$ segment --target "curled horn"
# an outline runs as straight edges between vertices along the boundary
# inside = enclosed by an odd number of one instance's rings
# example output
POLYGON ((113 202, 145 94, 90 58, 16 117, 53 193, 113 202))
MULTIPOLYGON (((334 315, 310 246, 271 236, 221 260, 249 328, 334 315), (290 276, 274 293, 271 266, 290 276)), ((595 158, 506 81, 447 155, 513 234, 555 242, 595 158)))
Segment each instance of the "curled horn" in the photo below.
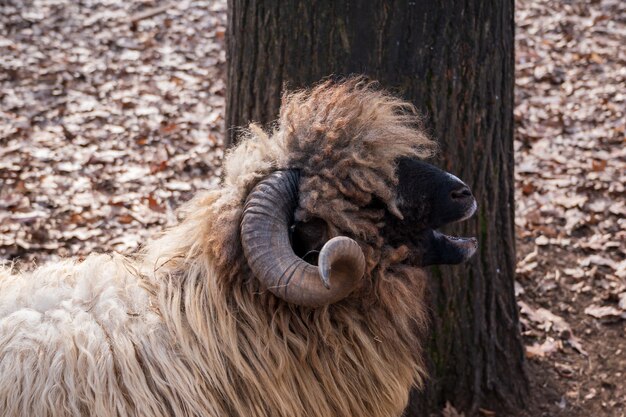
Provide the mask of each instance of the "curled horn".
POLYGON ((295 170, 275 171, 257 184, 246 200, 241 223, 241 236, 244 253, 253 273, 269 291, 287 302, 310 307, 318 307, 336 302, 346 297, 356 286, 364 274, 365 262, 363 252, 354 240, 342 236, 331 239, 324 245, 319 255, 318 266, 311 265, 297 256, 290 245, 289 228, 293 221, 294 212, 298 202, 299 171, 295 170))

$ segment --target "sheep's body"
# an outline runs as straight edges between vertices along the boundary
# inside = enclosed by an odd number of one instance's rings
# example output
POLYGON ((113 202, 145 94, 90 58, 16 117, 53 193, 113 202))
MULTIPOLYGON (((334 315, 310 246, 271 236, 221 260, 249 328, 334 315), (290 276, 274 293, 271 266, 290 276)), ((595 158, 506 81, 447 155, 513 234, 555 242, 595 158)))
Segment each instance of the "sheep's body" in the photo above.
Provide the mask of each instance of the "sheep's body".
POLYGON ((423 272, 404 263, 409 254, 406 247, 389 247, 379 234, 383 210, 368 206, 375 197, 395 212, 395 160, 401 156, 425 156, 431 144, 412 124, 415 118, 399 111, 408 105, 353 81, 336 87, 325 84, 310 92, 290 96, 283 107, 279 127, 270 138, 258 131, 227 156, 225 184, 187 204, 185 221, 150 244, 136 257, 93 255, 83 261, 55 263, 28 273, 14 274, 0 268, 0 416, 214 416, 243 417, 400 416, 412 386, 421 382, 423 371, 417 333, 424 329, 422 300, 423 272), (259 180, 277 168, 299 168, 302 173, 297 219, 321 217, 338 233, 352 236, 364 250, 368 265, 362 284, 348 298, 317 310, 289 305, 263 289, 250 273, 238 237, 244 197, 259 180))
POLYGON ((145 346, 166 353, 168 348, 162 321, 153 306, 153 300, 137 278, 129 272, 122 257, 90 256, 79 265, 69 261, 50 264, 33 272, 14 276, 0 274, 0 408, 2 416, 41 416, 96 415, 101 416, 128 415, 125 397, 120 394, 132 391, 138 415, 164 415, 154 410, 162 407, 147 388, 139 358, 149 353, 141 351, 145 346))

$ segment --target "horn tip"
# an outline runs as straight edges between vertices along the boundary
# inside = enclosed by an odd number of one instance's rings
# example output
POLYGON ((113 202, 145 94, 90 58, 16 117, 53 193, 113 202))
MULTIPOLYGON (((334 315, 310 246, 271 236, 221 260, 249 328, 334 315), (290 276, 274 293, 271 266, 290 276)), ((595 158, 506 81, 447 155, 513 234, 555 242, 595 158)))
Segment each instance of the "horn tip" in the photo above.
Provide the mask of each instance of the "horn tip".
POLYGON ((330 275, 330 267, 326 267, 328 268, 323 268, 320 272, 320 278, 322 282, 322 283, 326 289, 330 290, 330 283, 329 279, 330 275))

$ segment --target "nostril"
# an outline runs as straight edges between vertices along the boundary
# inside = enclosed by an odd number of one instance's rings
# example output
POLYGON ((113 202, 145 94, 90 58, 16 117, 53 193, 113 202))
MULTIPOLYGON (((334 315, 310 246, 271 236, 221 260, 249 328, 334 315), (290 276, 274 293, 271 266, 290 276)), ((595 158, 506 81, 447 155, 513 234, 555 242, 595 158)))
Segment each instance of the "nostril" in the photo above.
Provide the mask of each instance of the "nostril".
POLYGON ((451 192, 450 197, 455 200, 461 200, 466 199, 472 197, 472 194, 470 189, 466 186, 463 187, 455 190, 451 192))

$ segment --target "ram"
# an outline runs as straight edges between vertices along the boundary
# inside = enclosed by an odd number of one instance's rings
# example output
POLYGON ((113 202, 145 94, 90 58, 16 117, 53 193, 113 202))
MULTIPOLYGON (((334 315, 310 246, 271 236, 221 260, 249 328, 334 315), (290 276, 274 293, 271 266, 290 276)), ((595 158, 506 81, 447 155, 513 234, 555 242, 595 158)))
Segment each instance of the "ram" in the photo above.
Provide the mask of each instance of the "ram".
POLYGON ((423 291, 427 277, 421 268, 430 264, 464 262, 476 251, 476 239, 448 237, 434 229, 473 215, 477 205, 468 187, 457 178, 421 161, 435 152, 435 144, 425 136, 412 106, 357 78, 341 82, 330 82, 284 96, 279 121, 270 135, 253 126, 224 160, 225 176, 220 186, 197 197, 183 208, 184 221, 149 243, 135 256, 92 254, 82 261, 66 260, 21 273, 0 268, 0 416, 198 416, 258 417, 337 416, 400 416, 412 386, 421 386, 426 374, 420 346, 426 325, 423 291))

